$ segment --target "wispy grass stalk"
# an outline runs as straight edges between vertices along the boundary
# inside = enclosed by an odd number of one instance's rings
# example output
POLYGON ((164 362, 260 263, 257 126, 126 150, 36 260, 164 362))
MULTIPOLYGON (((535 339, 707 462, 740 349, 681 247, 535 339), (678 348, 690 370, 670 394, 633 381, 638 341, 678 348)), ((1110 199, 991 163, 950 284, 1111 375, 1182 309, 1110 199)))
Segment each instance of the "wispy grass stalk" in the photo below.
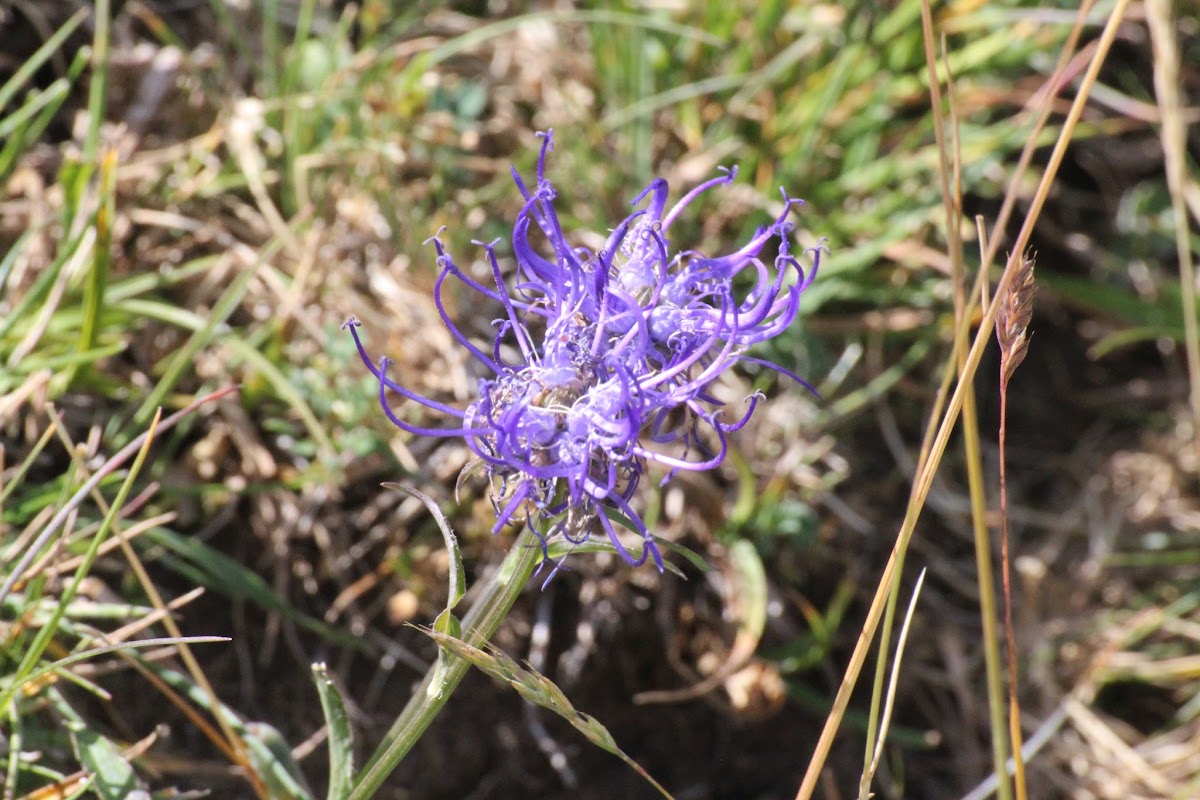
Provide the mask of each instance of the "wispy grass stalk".
MULTIPOLYGON (((980 610, 993 763, 999 781, 997 794, 1001 800, 1011 799, 1012 791, 1005 768, 1008 754, 1005 745, 1001 671, 991 547, 988 531, 980 433, 973 381, 967 380, 964 385, 962 427, 976 564, 976 580, 980 596, 980 610)), ((953 144, 953 164, 948 163, 948 151, 941 110, 942 105, 933 44, 935 35, 930 1, 924 0, 921 5, 927 70, 929 77, 934 130, 940 156, 939 167, 954 299, 955 323, 954 356, 960 380, 965 366, 970 323, 962 235, 961 159, 955 114, 953 76, 948 59, 944 59, 953 144)), ((981 276, 986 273, 986 261, 982 261, 981 276)))
MULTIPOLYGON (((999 308, 998 299, 1013 281, 1022 259, 1010 257, 997 285, 997 296, 985 311, 950 401, 928 450, 930 455, 915 478, 916 485, 890 557, 884 570, 834 702, 797 794, 797 800, 808 800, 812 797, 865 660, 884 612, 898 566, 907 550, 939 464, 963 406, 968 385, 972 381, 992 334, 999 308)), ((1029 211, 1015 243, 1015 252, 1023 252, 1055 178, 1068 144, 1102 65, 1113 43, 1120 23, 1129 4, 1128 0, 1118 0, 1097 43, 1091 60, 1030 204, 1029 211)))
POLYGON ((1006 453, 1006 432, 1008 385, 1014 371, 1025 358, 1028 348, 1028 325, 1031 319, 1035 288, 1033 259, 1027 257, 1021 261, 1012 282, 1004 293, 996 299, 1001 303, 996 319, 996 334, 1000 349, 1000 388, 999 458, 1001 559, 1004 605, 1005 636, 1008 660, 1009 734, 1014 760, 1014 773, 1017 799, 1023 800, 1027 797, 1018 694, 1019 678, 1015 632, 1012 612, 1011 565, 1008 519, 1006 453))
MULTIPOLYGON (((881 762, 899 683, 899 673, 918 599, 924 584, 926 570, 922 568, 917 579, 904 618, 898 640, 896 653, 892 663, 885 702, 879 714, 879 736, 874 745, 873 751, 869 751, 869 757, 860 782, 859 800, 869 800, 873 795, 869 788, 881 762)), ((873 725, 877 719, 873 709, 870 720, 873 725)))

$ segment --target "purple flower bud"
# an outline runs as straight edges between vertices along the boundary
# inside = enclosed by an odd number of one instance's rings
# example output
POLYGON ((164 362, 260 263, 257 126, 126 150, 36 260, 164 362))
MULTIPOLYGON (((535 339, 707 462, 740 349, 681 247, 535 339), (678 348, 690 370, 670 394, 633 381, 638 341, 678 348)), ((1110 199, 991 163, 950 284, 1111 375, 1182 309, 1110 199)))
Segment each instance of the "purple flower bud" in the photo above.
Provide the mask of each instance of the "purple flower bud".
POLYGON ((512 174, 525 202, 515 221, 512 242, 517 264, 511 287, 504 279, 493 243, 481 244, 492 270, 494 287, 476 282, 456 265, 437 236, 432 239, 440 269, 433 300, 448 330, 485 368, 476 400, 461 410, 412 392, 389 378, 386 357, 376 366, 362 344, 353 317, 346 324, 367 367, 379 380, 380 402, 394 425, 417 435, 462 437, 491 477, 497 530, 523 519, 541 532, 544 546, 555 535, 577 544, 602 531, 628 563, 639 566, 650 556, 661 571, 661 551, 630 502, 650 461, 669 468, 665 481, 679 470, 708 470, 721 464, 727 452, 727 434, 746 425, 762 396, 754 394, 744 413, 728 423, 708 387, 726 371, 742 360, 772 368, 811 389, 801 378, 775 364, 745 355, 748 348, 782 333, 797 316, 800 297, 816 275, 823 244, 808 249, 813 264, 807 272, 790 252, 788 213, 801 202, 784 195, 779 216, 734 253, 712 259, 694 251, 670 251, 669 229, 677 218, 698 195, 736 179, 736 169, 699 185, 668 209, 667 181, 656 179, 632 203, 646 205, 620 222, 597 253, 570 244, 554 208, 556 193, 546 175, 546 160, 554 140, 545 132, 533 185, 512 174), (476 345, 450 320, 441 294, 452 277, 494 304, 501 313, 490 348, 476 345), (425 429, 400 420, 389 407, 388 390, 458 420, 456 427, 425 429), (607 512, 622 514, 643 537, 639 555, 629 552, 618 535, 607 512), (535 228, 545 237, 553 254, 547 258, 529 240, 535 228), (780 241, 770 267, 758 256, 772 238, 780 241), (503 354, 520 354, 514 363, 503 354))

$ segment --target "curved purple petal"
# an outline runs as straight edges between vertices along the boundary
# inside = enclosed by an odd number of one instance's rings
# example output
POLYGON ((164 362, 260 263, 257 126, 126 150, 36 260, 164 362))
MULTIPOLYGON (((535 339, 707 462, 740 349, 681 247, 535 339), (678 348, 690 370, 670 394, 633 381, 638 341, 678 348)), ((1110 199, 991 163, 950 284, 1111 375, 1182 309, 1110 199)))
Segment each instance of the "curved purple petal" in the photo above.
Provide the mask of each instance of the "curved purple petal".
POLYGON ((433 293, 440 317, 454 338, 491 373, 479 381, 476 399, 461 410, 414 393, 387 377, 388 359, 375 366, 358 336, 353 318, 347 323, 362 361, 379 381, 379 401, 387 417, 399 428, 415 435, 462 438, 491 479, 496 533, 523 514, 539 535, 548 561, 548 540, 557 535, 576 546, 603 532, 626 562, 637 567, 651 558, 661 571, 663 564, 659 548, 632 504, 646 468, 661 464, 669 481, 676 472, 710 470, 725 462, 729 435, 747 425, 764 396, 756 392, 735 422, 721 422, 722 407, 711 386, 741 361, 761 365, 813 388, 789 370, 746 354, 746 349, 786 330, 798 314, 800 299, 817 274, 823 242, 807 250, 812 265, 807 270, 792 254, 790 212, 803 202, 784 193, 781 212, 740 247, 713 259, 693 250, 673 250, 666 232, 699 196, 736 180, 736 168, 697 185, 671 206, 668 182, 656 178, 631 201, 637 208, 614 227, 598 252, 571 244, 555 205, 558 195, 546 172, 554 134, 544 132, 532 181, 513 170, 514 183, 524 202, 514 222, 510 239, 515 271, 505 265, 495 242, 479 243, 492 273, 495 289, 474 280, 456 265, 438 236, 432 237, 440 269, 433 293), (499 310, 490 355, 473 343, 449 316, 443 297, 445 282, 451 274, 499 310), (430 429, 401 420, 388 404, 387 390, 463 422, 458 428, 430 429), (625 515, 644 541, 637 556, 621 542, 608 513, 625 515), (774 261, 759 256, 771 240, 780 241, 774 261), (516 343, 516 363, 505 364, 501 352, 516 343))

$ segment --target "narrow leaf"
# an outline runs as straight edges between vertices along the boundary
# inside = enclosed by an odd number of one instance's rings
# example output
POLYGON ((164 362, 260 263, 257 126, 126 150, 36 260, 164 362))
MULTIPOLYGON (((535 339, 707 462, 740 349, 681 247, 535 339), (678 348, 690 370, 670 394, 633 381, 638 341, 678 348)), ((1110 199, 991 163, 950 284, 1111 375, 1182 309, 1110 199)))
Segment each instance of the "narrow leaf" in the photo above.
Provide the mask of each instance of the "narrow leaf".
POLYGON ((353 782, 353 749, 352 733, 342 695, 329 674, 325 663, 314 663, 311 668, 328 730, 328 741, 330 773, 328 800, 342 800, 349 796, 353 782))
POLYGON ((70 729, 80 762, 93 777, 92 788, 103 800, 126 800, 139 786, 136 774, 132 766, 113 742, 81 724, 71 724, 70 729))

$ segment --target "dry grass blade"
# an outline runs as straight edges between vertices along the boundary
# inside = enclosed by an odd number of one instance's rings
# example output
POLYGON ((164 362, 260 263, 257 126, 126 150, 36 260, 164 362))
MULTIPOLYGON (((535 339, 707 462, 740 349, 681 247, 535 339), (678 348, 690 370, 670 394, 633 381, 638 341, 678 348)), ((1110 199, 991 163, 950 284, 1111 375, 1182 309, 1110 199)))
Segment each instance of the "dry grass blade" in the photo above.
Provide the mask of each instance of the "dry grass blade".
MULTIPOLYGON (((891 555, 885 568, 833 705, 797 794, 797 800, 807 800, 813 796, 820 776, 878 626, 898 564, 906 551, 933 480, 933 475, 946 447, 962 407, 967 386, 973 378, 995 323, 998 308, 995 299, 980 321, 978 334, 973 342, 953 395, 938 427, 927 462, 917 478, 914 492, 891 555)), ((1065 151, 1129 3, 1124 0, 1118 2, 1110 14, 1093 56, 1030 205, 1028 214, 1016 241, 1018 253, 1024 249, 1054 181, 1065 151)), ((1017 264, 1011 258, 1001 277, 997 292, 1003 293, 1011 283, 1017 264)))
MULTIPOLYGON (((1114 732, 1112 728, 1086 705, 1070 695, 1064 702, 1069 717, 1073 725, 1096 752, 1105 754, 1119 765, 1129 776, 1163 797, 1182 796, 1175 793, 1173 782, 1155 768, 1142 753, 1127 744, 1114 732)), ((1126 785, 1127 791, 1133 787, 1126 785)))
POLYGON ((108 634, 106 638, 113 642, 124 641, 146 629, 171 613, 189 604, 202 595, 205 591, 203 587, 196 588, 176 598, 162 608, 158 608, 143 617, 117 629, 108 634))
MULTIPOLYGON (((1007 753, 1003 706, 1003 688, 990 538, 988 534, 987 509, 978 409, 973 387, 969 382, 964 386, 961 425, 970 501, 984 661, 985 679, 993 763, 998 779, 997 800, 1012 800, 1012 790, 1005 768, 1007 753)), ((949 117, 951 150, 940 110, 943 106, 934 47, 935 34, 931 4, 926 0, 921 5, 922 27, 935 137, 938 145, 940 179, 945 217, 947 254, 950 260, 955 317, 953 365, 960 377, 965 369, 974 291, 968 298, 963 240, 962 155, 960 136, 960 121, 953 73, 944 35, 942 39, 942 59, 946 81, 946 107, 949 117)), ((975 284, 985 290, 980 294, 981 302, 986 306, 986 281, 992 257, 985 248, 975 284)), ((953 373, 948 369, 935 401, 938 409, 930 415, 931 423, 938 417, 953 373)), ((1035 132, 1046 123, 1052 94, 1047 92, 1043 104, 1043 113, 1034 127, 1035 132)), ((1036 133, 1030 133, 1019 171, 1024 171, 1036 133)), ((885 618, 883 638, 885 642, 892 622, 885 618)), ((985 241, 982 223, 977 223, 981 246, 985 241)), ((1064 53, 1054 73, 1062 70, 1066 57, 1064 53)), ((1005 202, 1010 204, 1015 194, 1010 192, 1005 202)), ((867 771, 873 776, 876 768, 873 764, 867 771)), ((877 676, 877 686, 882 679, 881 671, 877 676)), ((922 459, 929 451, 923 446, 922 459)), ((928 433, 925 442, 932 442, 928 433)))
POLYGON ((877 771, 882 757, 893 710, 899 682, 899 674, 912 621, 927 571, 922 569, 913 590, 901 629, 893 662, 888 686, 886 703, 883 710, 879 729, 879 733, 869 767, 862 777, 859 794, 860 800, 867 800, 871 797, 870 786, 877 771))
POLYGON ((1190 245, 1185 195, 1187 191, 1187 130, 1182 109, 1179 46, 1177 30, 1179 23, 1175 18, 1170 0, 1147 0, 1145 7, 1154 53, 1154 80, 1162 122, 1161 136, 1165 161, 1167 183, 1171 197, 1176 246, 1179 262, 1180 281, 1193 422, 1193 435, 1200 443, 1200 323, 1197 319, 1195 274, 1190 245))
MULTIPOLYGON (((60 554, 52 550, 28 568, 19 583, 27 581, 35 575, 39 575, 52 579, 75 570, 85 560, 82 555, 59 560, 60 554)), ((176 516, 175 512, 167 512, 136 523, 124 532, 125 537, 131 540, 156 527, 167 524, 175 520, 176 516)), ((98 556, 103 556, 121 546, 117 539, 105 540, 99 549, 98 556)), ((121 513, 124 518, 130 513, 128 505, 121 513)))
MULTIPOLYGON (((149 431, 142 434, 105 462, 55 515, 13 568, 0 591, 0 601, 8 596, 32 561, 70 514, 100 483, 103 479, 117 469, 141 449, 151 435, 149 431)), ((226 387, 195 400, 179 411, 162 421, 157 427, 157 433, 162 434, 203 405, 237 391, 237 387, 226 387)))

